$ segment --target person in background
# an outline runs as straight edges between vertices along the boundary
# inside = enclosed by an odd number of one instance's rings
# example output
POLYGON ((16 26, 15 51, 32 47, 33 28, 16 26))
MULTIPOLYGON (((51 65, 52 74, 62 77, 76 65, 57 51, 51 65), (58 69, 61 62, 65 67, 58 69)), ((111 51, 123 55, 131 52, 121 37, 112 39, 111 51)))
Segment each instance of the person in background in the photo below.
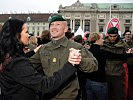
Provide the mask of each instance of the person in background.
POLYGON ((89 43, 88 38, 91 33, 87 31, 86 31, 84 35, 84 36, 83 40, 84 38, 84 43, 83 44, 85 48, 89 49, 90 47, 90 41, 89 43))
POLYGON ((38 45, 37 40, 38 39, 34 36, 29 36, 29 44, 24 46, 23 51, 25 52, 25 56, 28 58, 29 58, 35 54, 41 47, 43 45, 36 46, 38 45))
POLYGON ((123 33, 124 38, 123 41, 127 44, 128 48, 132 48, 133 46, 133 38, 132 34, 130 30, 125 30, 124 35, 123 33))
POLYGON ((2 28, 2 27, 1 23, 0 26, 0 32, 2 28))
POLYGON ((94 72, 90 73, 87 73, 86 76, 86 86, 87 100, 107 100, 107 94, 108 96, 107 88, 107 84, 105 76, 105 66, 107 54, 105 54, 105 52, 101 50, 100 51, 100 46, 104 45, 103 44, 103 34, 93 33, 91 33, 88 38, 88 40, 90 43, 91 44, 89 49, 96 58, 98 62, 98 70, 94 72))
MULTIPOLYGON (((78 91, 78 95, 76 99, 77 100, 86 100, 86 93, 85 86, 86 80, 84 76, 84 72, 82 72, 82 71, 78 69, 77 72, 78 78, 80 89, 78 91)), ((80 35, 78 35, 74 37, 74 41, 82 45, 83 45, 83 41, 84 43, 82 36, 80 35)))
MULTIPOLYGON (((115 60, 117 59, 111 60, 113 59, 107 59, 106 64, 106 68, 105 66, 107 79, 109 94, 109 100, 112 100, 112 98, 115 100, 126 100, 127 98, 127 90, 128 86, 127 84, 127 80, 124 80, 128 78, 128 77, 125 78, 125 74, 127 76, 127 65, 125 60, 123 59, 119 59, 115 60)), ((103 49, 107 50, 108 51, 122 54, 126 52, 127 48, 126 44, 123 41, 120 37, 118 33, 118 29, 116 27, 112 27, 106 32, 108 32, 108 36, 105 40, 104 42, 103 49)))
POLYGON ((51 76, 49 77, 40 75, 33 67, 29 60, 25 56, 24 50, 23 52, 24 45, 28 45, 29 36, 26 23, 24 21, 16 19, 8 19, 4 24, 0 33, 0 84, 1 90, 2 100, 39 100, 39 97, 36 95, 39 93, 46 93, 51 92, 55 90, 61 86, 61 84, 67 81, 75 73, 76 69, 76 68, 72 66, 75 64, 79 64, 81 60, 81 55, 79 52, 79 50, 76 50, 72 48, 68 51, 70 51, 69 56, 66 62, 61 69, 56 72, 51 76))
POLYGON ((78 35, 74 37, 74 41, 81 44, 82 46, 84 41, 81 35, 78 35))
POLYGON ((51 38, 49 30, 44 30, 41 35, 41 36, 37 38, 38 40, 37 39, 38 45, 45 44, 51 41, 51 38))
MULTIPOLYGON (((128 73, 129 77, 129 87, 128 90, 129 88, 128 93, 128 100, 133 100, 133 95, 132 97, 133 91, 133 58, 128 58, 127 61, 128 67, 128 71, 129 75, 128 73)), ((125 30, 124 35, 123 33, 124 39, 123 40, 126 44, 128 48, 129 49, 133 50, 133 39, 132 32, 129 30, 125 30)))
MULTIPOLYGON (((35 68, 42 65, 43 70, 47 76, 49 76, 53 75, 54 72, 59 70, 61 67, 61 66, 65 64, 68 58, 69 54, 69 49, 72 48, 77 49, 80 51, 82 58, 81 62, 79 65, 80 70, 87 72, 97 71, 97 65, 98 65, 97 61, 93 55, 82 46, 82 45, 71 40, 68 40, 65 34, 67 32, 68 28, 66 19, 61 15, 57 14, 54 15, 52 15, 49 19, 49 25, 51 37, 51 41, 41 48, 40 49, 30 60, 32 64, 33 64, 35 68)), ((73 78, 69 80, 69 81, 62 85, 62 87, 50 94, 46 94, 45 96, 47 96, 47 100, 75 100, 78 93, 79 86, 77 74, 76 72, 73 76, 73 78)))
POLYGON ((30 50, 30 51, 35 49, 37 46, 38 45, 36 36, 30 36, 29 38, 29 42, 28 47, 30 50))
POLYGON ((105 72, 105 68, 106 60, 108 59, 115 60, 119 59, 126 60, 128 59, 126 58, 133 57, 133 54, 131 53, 116 54, 112 52, 107 51, 103 49, 101 49, 102 45, 103 47, 104 37, 102 33, 97 34, 99 33, 91 33, 88 39, 88 40, 91 44, 90 49, 89 49, 93 54, 96 58, 98 62, 99 66, 98 64, 98 71, 93 72, 88 74, 87 72, 86 76, 87 80, 86 85, 87 96, 87 100, 107 100, 108 94, 107 89, 108 91, 106 77, 105 72))
POLYGON ((90 34, 90 32, 86 31, 84 34, 84 38, 83 36, 84 41, 88 40, 88 38, 90 34))
POLYGON ((68 39, 73 40, 73 36, 74 37, 72 33, 68 31, 68 32, 65 33, 65 35, 68 39))

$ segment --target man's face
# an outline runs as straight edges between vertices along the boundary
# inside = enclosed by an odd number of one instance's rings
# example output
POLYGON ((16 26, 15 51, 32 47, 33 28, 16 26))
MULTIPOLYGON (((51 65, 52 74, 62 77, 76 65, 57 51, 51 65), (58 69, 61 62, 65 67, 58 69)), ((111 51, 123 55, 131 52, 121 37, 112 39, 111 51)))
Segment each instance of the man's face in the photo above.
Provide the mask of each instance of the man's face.
POLYGON ((58 40, 65 36, 65 32, 67 32, 68 28, 67 26, 67 22, 65 21, 54 21, 56 22, 52 22, 50 26, 50 32, 51 36, 54 40, 58 40))
POLYGON ((118 37, 118 34, 109 34, 109 38, 110 42, 114 43, 118 37))
POLYGON ((125 35, 125 39, 128 41, 132 39, 132 34, 130 32, 126 32, 125 35))

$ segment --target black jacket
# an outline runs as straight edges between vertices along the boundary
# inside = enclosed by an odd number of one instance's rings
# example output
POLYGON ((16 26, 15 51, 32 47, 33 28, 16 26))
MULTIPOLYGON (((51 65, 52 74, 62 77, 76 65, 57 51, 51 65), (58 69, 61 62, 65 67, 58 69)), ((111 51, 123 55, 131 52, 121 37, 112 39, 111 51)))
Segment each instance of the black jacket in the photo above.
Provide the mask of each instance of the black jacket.
POLYGON ((55 90, 64 82, 71 76, 73 75, 76 70, 70 63, 66 63, 62 69, 55 73, 54 74, 52 77, 48 77, 40 75, 32 66, 30 62, 27 58, 23 57, 16 57, 11 63, 7 65, 3 71, 3 72, 0 73, 0 86, 2 90, 2 94, 3 100, 37 100, 36 95, 36 94, 41 92, 46 93, 51 92, 55 90))

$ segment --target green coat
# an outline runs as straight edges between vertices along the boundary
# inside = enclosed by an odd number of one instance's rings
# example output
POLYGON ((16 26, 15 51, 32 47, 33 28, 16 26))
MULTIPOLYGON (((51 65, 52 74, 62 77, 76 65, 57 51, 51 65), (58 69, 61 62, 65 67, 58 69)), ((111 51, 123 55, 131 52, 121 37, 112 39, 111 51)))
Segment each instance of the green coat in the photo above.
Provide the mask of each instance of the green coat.
MULTIPOLYGON (((43 70, 47 76, 52 76, 55 71, 57 71, 62 68, 63 65, 68 61, 69 51, 70 48, 73 48, 81 50, 81 52, 82 58, 81 63, 79 68, 83 71, 85 72, 89 72, 96 71, 98 68, 98 63, 96 59, 90 52, 81 45, 73 41, 69 40, 65 37, 61 39, 56 41, 54 40, 45 45, 30 59, 34 66, 36 67, 41 65, 42 63, 43 70)), ((64 99, 63 98, 69 99, 76 98, 78 91, 79 86, 78 85, 77 75, 75 72, 75 76, 73 80, 69 82, 69 84, 62 89, 56 96, 56 99, 60 98, 64 99)))
MULTIPOLYGON (((106 72, 107 75, 111 75, 120 76, 125 74, 124 68, 123 67, 123 63, 126 61, 124 60, 116 59, 118 60, 114 59, 115 60, 110 59, 107 59, 105 68, 106 72)), ((126 52, 127 45, 119 38, 115 44, 111 44, 108 39, 109 38, 107 38, 104 43, 104 47, 103 45, 102 49, 115 53, 120 54, 122 54, 126 52)))

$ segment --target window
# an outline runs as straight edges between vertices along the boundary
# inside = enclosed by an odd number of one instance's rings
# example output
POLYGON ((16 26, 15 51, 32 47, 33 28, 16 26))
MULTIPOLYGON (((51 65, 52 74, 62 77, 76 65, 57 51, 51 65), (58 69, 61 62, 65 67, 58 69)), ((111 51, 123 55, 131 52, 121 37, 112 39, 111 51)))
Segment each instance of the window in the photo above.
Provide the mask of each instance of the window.
POLYGON ((99 22, 104 22, 104 19, 99 19, 99 22))
POLYGON ((45 27, 43 27, 43 30, 45 30, 45 27))
POLYGON ((117 8, 116 4, 115 6, 114 4, 114 8, 117 8))
POLYGON ((130 23, 130 20, 125 20, 125 23, 130 23))
POLYGON ((103 32, 104 26, 99 26, 99 32, 103 32))
POLYGON ((116 4, 114 4, 113 6, 112 4, 112 9, 118 9, 120 7, 116 4))
POLYGON ((39 27, 36 28, 39 30, 39 27))
POLYGON ((67 26, 70 27, 70 19, 67 19, 67 26))
POLYGON ((84 31, 89 31, 90 33, 90 20, 85 20, 85 24, 84 31))
POLYGON ((39 36, 39 32, 37 32, 37 36, 39 36))
POLYGON ((80 25, 80 20, 75 20, 75 33, 77 31, 80 25))

